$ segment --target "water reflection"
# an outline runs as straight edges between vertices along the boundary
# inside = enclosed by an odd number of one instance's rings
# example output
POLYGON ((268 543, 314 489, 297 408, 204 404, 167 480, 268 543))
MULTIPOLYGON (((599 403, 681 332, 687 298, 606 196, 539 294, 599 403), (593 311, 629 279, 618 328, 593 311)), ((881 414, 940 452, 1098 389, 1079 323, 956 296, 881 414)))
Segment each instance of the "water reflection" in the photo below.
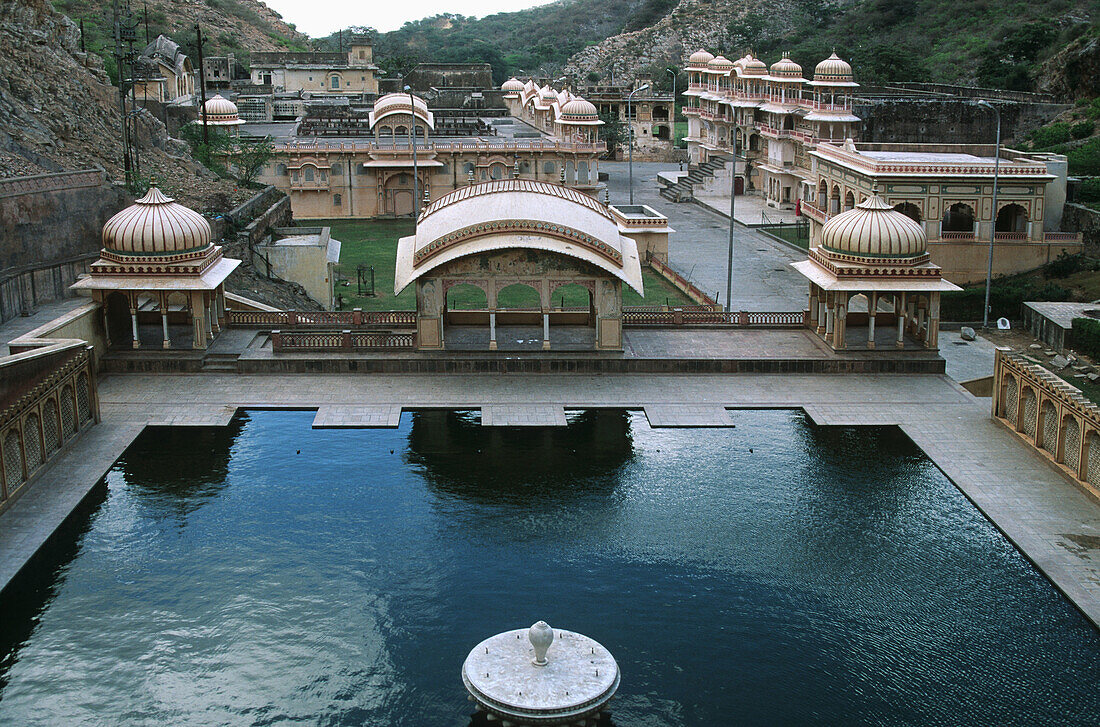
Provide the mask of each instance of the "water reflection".
POLYGON ((622 410, 587 410, 570 414, 568 427, 483 427, 477 414, 470 412, 421 411, 412 413, 407 459, 438 493, 472 502, 488 504, 543 504, 552 507, 576 499, 598 499, 610 496, 618 483, 618 475, 634 456, 630 415, 622 410))
POLYGON ((142 724, 476 725, 457 672, 470 647, 491 634, 541 619, 597 637, 616 655, 624 677, 612 714, 619 725, 816 724, 1090 724, 1100 709, 1100 638, 907 440, 892 429, 813 429, 798 412, 738 412, 731 430, 652 430, 641 415, 594 411, 574 418, 568 428, 508 430, 481 427, 475 415, 426 412, 404 417, 399 430, 311 430, 312 412, 253 412, 228 430, 149 431, 114 468, 106 500, 49 568, 23 608, 1 604, 0 723, 142 724))

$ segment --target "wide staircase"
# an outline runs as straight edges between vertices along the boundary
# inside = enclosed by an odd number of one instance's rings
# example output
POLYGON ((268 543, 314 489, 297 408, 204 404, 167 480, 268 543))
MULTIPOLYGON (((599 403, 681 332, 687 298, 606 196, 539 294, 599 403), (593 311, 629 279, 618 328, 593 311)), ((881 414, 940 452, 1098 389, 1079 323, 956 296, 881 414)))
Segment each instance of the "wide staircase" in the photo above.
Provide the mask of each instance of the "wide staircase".
POLYGON ((694 186, 702 183, 706 180, 712 178, 717 171, 725 168, 731 157, 723 154, 713 153, 709 160, 699 165, 689 165, 688 174, 679 178, 675 183, 666 185, 658 191, 661 196, 673 202, 684 202, 691 201, 694 196, 694 186))

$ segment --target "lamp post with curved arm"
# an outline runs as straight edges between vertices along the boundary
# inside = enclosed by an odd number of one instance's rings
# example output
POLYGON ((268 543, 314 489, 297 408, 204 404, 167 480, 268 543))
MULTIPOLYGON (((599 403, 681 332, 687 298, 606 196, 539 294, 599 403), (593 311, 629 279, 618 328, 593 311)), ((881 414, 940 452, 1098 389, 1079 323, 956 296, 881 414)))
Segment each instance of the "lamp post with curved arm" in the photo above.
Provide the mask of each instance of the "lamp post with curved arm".
POLYGON ((632 99, 635 93, 649 89, 649 84, 645 84, 630 92, 627 101, 628 154, 629 182, 629 201, 630 205, 634 205, 633 178, 632 165, 634 132, 632 118, 632 99))
POLYGON ((992 216, 986 278, 982 329, 988 329, 990 302, 990 294, 997 215, 999 168, 999 157, 1001 134, 1001 121, 999 109, 985 100, 978 100, 976 105, 993 110, 997 123, 993 187, 992 216))
POLYGON ((412 150, 413 164, 414 187, 413 194, 413 209, 414 231, 417 223, 420 202, 419 197, 418 163, 417 159, 416 136, 415 126, 416 122, 415 109, 415 98, 409 85, 405 85, 404 90, 410 97, 410 111, 411 115, 410 132, 410 145, 412 150))

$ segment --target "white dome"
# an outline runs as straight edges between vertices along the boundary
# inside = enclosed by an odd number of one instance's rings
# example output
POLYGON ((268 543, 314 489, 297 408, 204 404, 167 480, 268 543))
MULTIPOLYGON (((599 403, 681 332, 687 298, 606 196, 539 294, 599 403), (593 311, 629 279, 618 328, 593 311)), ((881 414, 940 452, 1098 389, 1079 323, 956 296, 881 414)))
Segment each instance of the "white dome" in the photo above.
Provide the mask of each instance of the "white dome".
POLYGON ((235 125, 241 123, 239 118, 237 106, 232 102, 218 94, 216 94, 205 102, 203 107, 205 112, 206 120, 209 125, 235 125))
POLYGON ((745 58, 743 69, 743 75, 752 76, 762 76, 767 75, 767 67, 765 63, 759 59, 750 55, 745 58))
POLYGON ((853 73, 851 65, 839 58, 834 51, 830 57, 818 63, 815 69, 814 78, 815 82, 827 82, 831 81, 850 82, 853 80, 853 73))
POLYGON ((697 67, 706 67, 708 63, 714 59, 713 54, 701 49, 690 55, 687 65, 697 67))
POLYGON ((144 256, 198 252, 210 246, 212 235, 210 225, 203 216, 163 195, 157 187, 151 186, 145 196, 112 217, 105 224, 102 231, 102 245, 108 251, 125 255, 144 256))
POLYGON ((524 88, 524 84, 516 78, 512 77, 502 85, 501 89, 506 92, 521 92, 524 88))
POLYGON ((580 97, 576 97, 563 106, 561 110, 561 115, 563 120, 572 121, 594 121, 598 120, 598 111, 594 104, 580 97))
POLYGON ((708 64, 708 68, 712 70, 727 71, 733 68, 734 64, 733 62, 721 55, 720 55, 712 59, 708 64))
POLYGON ((791 60, 788 53, 784 53, 782 58, 771 66, 770 71, 772 76, 783 78, 801 79, 802 69, 800 65, 791 60))
POLYGON ((886 257, 909 258, 927 253, 927 239, 922 226, 906 215, 895 210, 876 194, 871 196, 852 209, 835 216, 826 223, 822 231, 821 246, 829 251, 865 257, 882 258, 886 257))

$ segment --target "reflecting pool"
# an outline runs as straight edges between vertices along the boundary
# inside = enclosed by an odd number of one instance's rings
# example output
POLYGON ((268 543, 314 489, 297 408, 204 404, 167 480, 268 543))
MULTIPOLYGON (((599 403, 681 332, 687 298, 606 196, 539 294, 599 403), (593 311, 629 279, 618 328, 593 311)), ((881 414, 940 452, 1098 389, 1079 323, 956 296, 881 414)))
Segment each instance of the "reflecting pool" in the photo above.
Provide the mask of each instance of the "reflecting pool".
POLYGON ((650 429, 642 414, 602 411, 573 413, 568 428, 515 430, 481 427, 475 413, 405 413, 397 430, 310 430, 314 412, 255 411, 239 415, 227 429, 147 429, 116 464, 91 504, 0 604, 0 724, 251 725, 470 725, 470 710, 458 672, 469 648, 493 633, 544 620, 597 638, 617 656, 623 676, 613 723, 625 726, 760 724, 1095 724, 1100 705, 1100 636, 903 435, 891 428, 815 428, 793 411, 734 411, 734 430, 650 429))

